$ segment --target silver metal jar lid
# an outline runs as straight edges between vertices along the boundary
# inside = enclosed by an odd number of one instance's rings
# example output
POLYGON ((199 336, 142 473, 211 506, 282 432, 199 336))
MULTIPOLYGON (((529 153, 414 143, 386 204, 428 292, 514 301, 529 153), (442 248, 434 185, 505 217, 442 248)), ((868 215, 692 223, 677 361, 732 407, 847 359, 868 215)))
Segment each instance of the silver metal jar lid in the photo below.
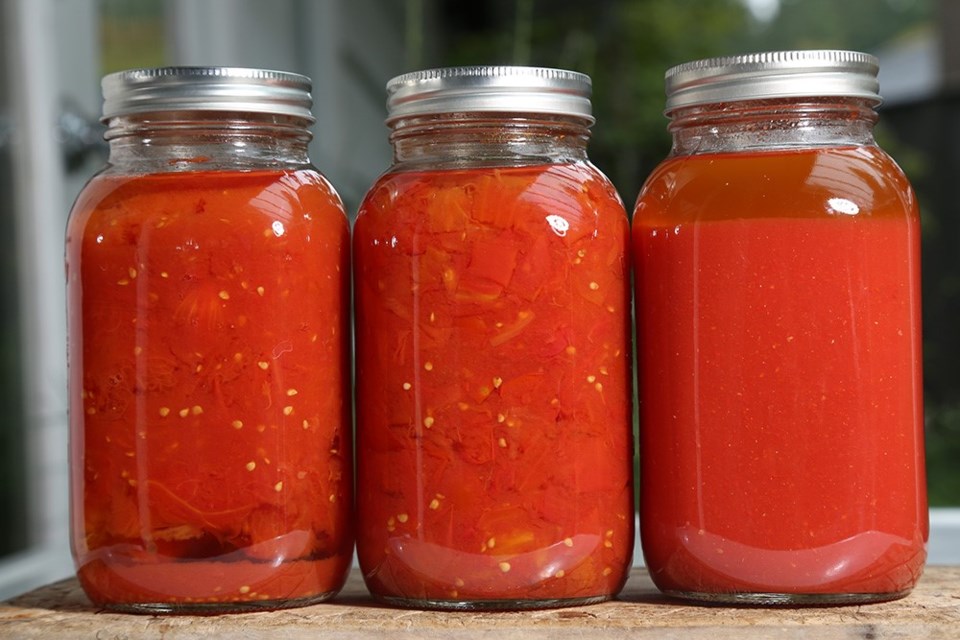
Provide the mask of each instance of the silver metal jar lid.
POLYGON ((862 98, 877 104, 881 102, 877 77, 879 65, 876 57, 859 52, 835 50, 803 50, 759 53, 707 59, 686 63, 670 68, 665 75, 667 112, 683 107, 714 103, 775 98, 833 96, 862 98))
POLYGON ((299 74, 260 69, 225 67, 163 67, 122 71, 105 76, 101 83, 104 99, 102 120, 106 121, 113 117, 164 111, 223 111, 263 113, 303 118, 313 122, 310 78, 299 74))
POLYGON ((588 75, 571 71, 549 68, 514 66, 468 66, 422 70, 401 75, 390 80, 386 86, 387 94, 388 124, 405 117, 447 113, 472 112, 541 113, 581 117, 592 123, 591 106, 591 81, 588 75))

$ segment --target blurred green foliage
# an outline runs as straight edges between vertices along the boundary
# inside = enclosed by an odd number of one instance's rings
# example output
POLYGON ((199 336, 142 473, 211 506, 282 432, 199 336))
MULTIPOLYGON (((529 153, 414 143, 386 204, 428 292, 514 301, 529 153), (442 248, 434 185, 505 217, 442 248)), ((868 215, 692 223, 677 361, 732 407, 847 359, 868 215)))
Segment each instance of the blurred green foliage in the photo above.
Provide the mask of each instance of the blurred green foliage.
POLYGON ((926 436, 929 501, 932 506, 960 506, 960 470, 957 465, 960 460, 960 404, 932 405, 928 404, 926 436))
POLYGON ((920 25, 929 24, 934 18, 936 11, 936 1, 930 0, 780 0, 778 14, 768 25, 758 25, 749 38, 749 45, 756 50, 824 48, 841 48, 874 52, 900 38, 920 25))
POLYGON ((435 50, 419 57, 428 66, 483 64, 529 64, 574 69, 591 75, 594 83, 593 105, 596 119, 590 157, 609 175, 627 201, 633 198, 646 175, 669 152, 670 142, 664 111, 663 73, 671 66, 700 58, 777 49, 838 48, 874 51, 934 20, 935 0, 778 0, 779 9, 767 22, 753 15, 744 0, 597 0, 588 3, 575 0, 493 0, 465 3, 454 0, 428 0, 426 5, 438 13, 445 30, 435 50), (514 42, 518 37, 530 40, 522 46, 514 42), (517 51, 525 52, 523 59, 516 59, 517 51))
POLYGON ((165 45, 166 41, 164 4, 163 0, 99 0, 100 14, 100 30, 101 70, 103 74, 132 68, 164 66, 166 58, 165 45))

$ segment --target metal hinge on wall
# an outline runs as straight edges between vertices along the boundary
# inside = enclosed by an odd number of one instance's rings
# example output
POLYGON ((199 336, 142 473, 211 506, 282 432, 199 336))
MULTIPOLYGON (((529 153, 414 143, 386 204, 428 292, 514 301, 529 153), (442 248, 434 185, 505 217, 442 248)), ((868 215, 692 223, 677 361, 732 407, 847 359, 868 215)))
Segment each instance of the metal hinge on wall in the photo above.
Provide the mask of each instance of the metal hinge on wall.
MULTIPOLYGON (((71 105, 65 105, 61 111, 55 124, 57 138, 67 172, 79 169, 90 155, 106 158, 108 146, 103 137, 106 127, 100 122, 85 115, 77 108, 71 105)), ((0 113, 0 154, 9 153, 15 141, 15 122, 7 113, 0 113)))
POLYGON ((64 104, 57 120, 57 137, 67 171, 73 171, 79 169, 84 163, 88 157, 95 154, 105 159, 107 154, 107 144, 103 137, 106 126, 98 121, 83 114, 79 108, 70 104, 64 104))

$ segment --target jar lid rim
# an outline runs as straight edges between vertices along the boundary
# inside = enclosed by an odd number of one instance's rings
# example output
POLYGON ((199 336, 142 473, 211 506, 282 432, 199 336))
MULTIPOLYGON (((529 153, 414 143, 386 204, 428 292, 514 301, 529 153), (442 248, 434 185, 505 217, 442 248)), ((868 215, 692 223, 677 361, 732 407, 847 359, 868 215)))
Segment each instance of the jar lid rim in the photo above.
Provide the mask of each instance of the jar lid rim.
POLYGON ((500 65, 496 66, 466 66, 425 69, 396 76, 386 83, 388 125, 399 119, 414 116, 464 112, 539 113, 580 117, 593 122, 590 98, 593 84, 588 74, 556 68, 500 65))
POLYGON ((854 51, 821 49, 814 50, 775 51, 709 58, 685 63, 670 68, 665 72, 666 113, 678 108, 715 103, 776 98, 828 96, 862 98, 876 106, 881 102, 878 79, 879 61, 874 55, 854 51))
POLYGON ((221 111, 262 113, 303 118, 313 124, 311 82, 308 76, 290 72, 256 68, 205 66, 170 66, 164 67, 127 69, 104 76, 101 83, 104 102, 101 120, 105 122, 114 117, 163 111, 221 111))

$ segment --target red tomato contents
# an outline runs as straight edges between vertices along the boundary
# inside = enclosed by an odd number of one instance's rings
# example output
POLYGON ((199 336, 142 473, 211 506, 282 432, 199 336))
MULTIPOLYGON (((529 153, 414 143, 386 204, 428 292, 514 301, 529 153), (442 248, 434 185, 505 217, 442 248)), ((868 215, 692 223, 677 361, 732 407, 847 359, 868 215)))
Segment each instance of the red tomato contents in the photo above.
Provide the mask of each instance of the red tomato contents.
POLYGON ((762 592, 796 594, 905 592, 915 585, 925 560, 927 509, 924 485, 919 298, 919 232, 915 205, 901 173, 881 151, 867 148, 678 158, 669 160, 651 177, 639 201, 634 225, 640 355, 642 483, 641 522, 644 551, 654 581, 665 591, 696 593, 762 592))
POLYGON ((370 590, 377 596, 420 602, 480 601, 523 607, 523 602, 608 598, 625 582, 633 551, 632 453, 629 343, 628 226, 621 203, 609 182, 587 163, 502 169, 470 169, 386 174, 368 194, 354 229, 357 330, 359 559, 370 590))
POLYGON ((352 554, 350 431, 347 343, 348 228, 339 199, 319 174, 306 170, 285 172, 197 172, 94 178, 75 206, 66 240, 71 331, 70 350, 74 547, 79 579, 96 604, 136 603, 181 606, 209 603, 274 604, 323 598, 342 587, 352 554))

